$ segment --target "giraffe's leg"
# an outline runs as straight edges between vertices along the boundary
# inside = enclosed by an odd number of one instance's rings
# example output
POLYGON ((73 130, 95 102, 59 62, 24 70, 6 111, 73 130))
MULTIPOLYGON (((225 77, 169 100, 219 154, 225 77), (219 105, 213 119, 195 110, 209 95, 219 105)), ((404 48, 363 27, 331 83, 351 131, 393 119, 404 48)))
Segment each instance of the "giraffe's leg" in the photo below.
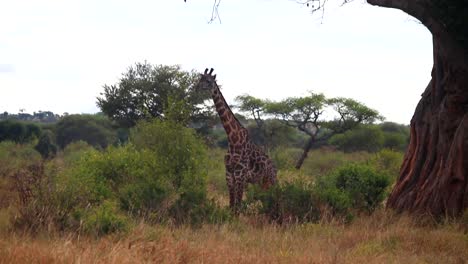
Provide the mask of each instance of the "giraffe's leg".
POLYGON ((236 198, 235 196, 236 203, 236 207, 238 211, 241 208, 243 195, 244 190, 245 186, 245 184, 243 180, 242 179, 238 179, 240 180, 236 181, 236 198))
POLYGON ((241 209, 243 194, 246 183, 246 168, 242 166, 239 165, 238 168, 235 172, 234 176, 236 189, 235 198, 235 205, 237 210, 241 209))
POLYGON ((235 198, 236 188, 234 176, 234 167, 231 161, 231 156, 229 152, 225 155, 225 159, 226 179, 229 195, 230 208, 234 210, 235 202, 235 198))
POLYGON ((236 187, 233 173, 228 170, 228 168, 226 168, 226 180, 229 193, 229 196, 230 208, 233 209, 235 205, 235 199, 236 187))

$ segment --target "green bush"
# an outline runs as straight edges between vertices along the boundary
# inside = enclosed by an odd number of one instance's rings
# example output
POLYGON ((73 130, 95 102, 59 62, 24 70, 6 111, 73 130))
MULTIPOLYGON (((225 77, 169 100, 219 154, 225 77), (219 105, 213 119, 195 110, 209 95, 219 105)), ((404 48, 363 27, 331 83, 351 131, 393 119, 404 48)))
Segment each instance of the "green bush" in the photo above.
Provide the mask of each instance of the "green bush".
POLYGON ((342 134, 338 134, 332 137, 329 141, 330 144, 333 145, 346 152, 363 151, 375 152, 383 148, 384 140, 384 134, 377 126, 369 125, 363 125, 355 129, 350 130, 342 134))
POLYGON ((375 169, 369 165, 359 164, 347 164, 337 169, 330 175, 319 177, 314 187, 314 192, 317 196, 320 204, 326 206, 334 216, 344 217, 348 221, 352 219, 354 212, 364 212, 371 213, 381 204, 385 197, 387 188, 390 182, 390 178, 383 172, 377 173, 375 169))
POLYGON ((317 185, 320 196, 327 202, 334 200, 329 205, 334 209, 341 212, 348 203, 346 202, 343 194, 346 194, 349 198, 351 207, 359 211, 363 211, 372 212, 379 206, 385 197, 387 188, 390 182, 389 177, 384 173, 377 173, 373 167, 367 165, 357 164, 348 164, 336 170, 334 173, 327 177, 322 177, 317 185))
MULTIPOLYGON (((16 226, 35 230, 52 226, 59 230, 78 230, 97 235, 126 230, 130 217, 142 217, 149 221, 196 225, 206 222, 218 223, 230 219, 230 212, 217 206, 215 202, 207 198, 206 184, 208 160, 206 150, 203 143, 192 130, 170 122, 155 121, 139 123, 131 132, 130 142, 123 146, 111 146, 100 152, 83 141, 71 143, 54 159, 47 161, 45 174, 35 192, 34 201, 21 207, 21 215, 16 218, 16 226)), ((8 143, 11 148, 17 145, 8 143)), ((0 143, 0 158, 2 153, 0 143)))
POLYGON ((300 181, 296 181, 288 183, 288 182, 276 185, 267 190, 263 190, 257 186, 252 186, 248 189, 246 202, 247 206, 260 202, 260 207, 258 209, 258 213, 266 215, 272 220, 278 223, 315 221, 319 219, 320 215, 317 201, 310 184, 300 181))
POLYGON ((44 159, 48 159, 52 158, 56 155, 57 151, 57 147, 54 142, 54 137, 55 137, 51 131, 47 130, 43 132, 39 138, 39 140, 35 148, 41 155, 44 159))
POLYGON ((372 155, 367 152, 361 151, 359 152, 347 153, 340 151, 333 150, 328 148, 321 148, 323 149, 314 150, 309 152, 308 157, 304 162, 302 169, 305 174, 319 177, 330 174, 338 168, 348 163, 353 162, 363 162, 369 159, 372 155))
POLYGON ((404 156, 404 153, 388 149, 384 149, 376 153, 374 157, 370 159, 369 164, 375 168, 380 172, 384 173, 390 176, 393 181, 399 176, 400 168, 402 164, 404 156))
POLYGON ((129 219, 119 211, 118 206, 115 202, 109 201, 104 201, 102 204, 87 211, 83 215, 82 220, 83 230, 88 233, 98 236, 116 232, 120 232, 128 230, 129 226, 129 219))
POLYGON ((384 132, 384 140, 383 147, 386 148, 394 150, 404 151, 407 147, 408 143, 408 136, 400 133, 388 132, 384 132))
POLYGON ((302 154, 302 150, 297 148, 276 148, 270 152, 270 156, 273 161, 273 162, 278 169, 285 170, 290 169, 294 169, 297 161, 301 154, 302 154))
POLYGON ((10 120, 6 120, 4 121, 0 121, 0 141, 13 141, 17 143, 26 143, 38 138, 41 133, 41 129, 36 124, 10 120))
POLYGON ((59 207, 67 211, 77 207, 82 208, 88 206, 98 205, 103 201, 113 196, 112 190, 111 186, 106 178, 99 170, 94 162, 102 157, 103 154, 95 150, 91 150, 82 153, 82 156, 71 164, 57 175, 54 180, 55 190, 55 194, 59 207))
POLYGON ((8 141, 0 142, 0 178, 1 176, 5 177, 10 176, 14 173, 33 164, 37 164, 41 162, 41 157, 39 153, 30 145, 24 145, 18 144, 14 142, 8 141))
POLYGON ((209 193, 211 197, 216 194, 224 196, 227 192, 227 185, 225 175, 226 174, 225 169, 224 158, 226 150, 218 148, 210 148, 208 152, 208 166, 207 183, 211 192, 209 193))
POLYGON ((207 196, 206 189, 207 185, 208 161, 207 151, 202 140, 197 137, 194 131, 174 122, 155 120, 151 122, 143 121, 139 123, 131 130, 130 137, 130 141, 135 147, 139 151, 149 156, 155 157, 157 166, 152 170, 158 175, 163 176, 172 189, 170 195, 173 202, 166 206, 168 210, 169 216, 177 222, 186 222, 195 223, 207 218, 207 215, 213 213, 209 209, 214 207, 210 205, 207 196))
POLYGON ((195 192, 184 192, 170 209, 169 213, 172 219, 178 224, 189 224, 196 227, 202 223, 222 223, 230 220, 232 216, 230 210, 226 208, 221 208, 212 200, 207 200, 205 192, 195 192))
POLYGON ((146 150, 157 157, 158 165, 160 169, 160 173, 165 175, 169 178, 176 189, 184 190, 185 188, 190 189, 202 189, 206 188, 207 163, 207 150, 202 140, 196 136, 195 131, 173 122, 155 120, 151 122, 143 121, 139 123, 131 130, 130 137, 130 142, 135 146, 137 150, 146 150))
MULTIPOLYGON (((355 213, 364 212, 371 213, 380 205, 385 197, 387 188, 390 183, 390 172, 395 170, 395 166, 403 154, 389 150, 384 150, 372 156, 366 152, 350 154, 322 149, 312 151, 308 160, 309 164, 303 170, 316 177, 310 178, 299 178, 290 182, 291 176, 288 176, 289 182, 285 181, 265 191, 255 186, 248 189, 246 203, 247 209, 265 215, 270 219, 277 222, 294 221, 300 222, 313 221, 330 216, 337 217, 345 221, 350 221, 355 213), (349 163, 354 161, 359 163, 349 163)), ((290 155, 284 154, 281 159, 288 159, 290 155)))
POLYGON ((111 122, 105 117, 98 115, 71 115, 63 118, 56 124, 56 137, 57 143, 62 149, 69 144, 76 141, 84 141, 96 148, 104 148, 111 144, 115 143, 117 140, 116 133, 112 127, 111 122))
MULTIPOLYGON (((130 143, 121 147, 110 147, 103 151, 87 150, 81 154, 81 158, 74 160, 66 172, 68 185, 74 186, 64 189, 63 193, 69 193, 71 197, 83 197, 79 193, 86 194, 87 203, 98 206, 105 200, 117 198, 120 209, 130 213, 135 216, 142 216, 151 221, 163 221, 171 219, 178 223, 193 223, 206 220, 210 214, 214 213, 214 208, 207 198, 206 190, 207 160, 206 151, 202 141, 196 137, 192 130, 170 122, 154 121, 139 123, 131 132, 130 143), (80 184, 85 182, 87 186, 94 186, 87 189, 80 184), (76 180, 80 183, 70 183, 76 180)), ((73 200, 77 208, 82 208, 79 198, 73 200)))
POLYGON ((83 220, 83 212, 93 209, 100 206, 102 202, 113 197, 112 191, 104 177, 93 173, 93 167, 88 166, 89 160, 101 154, 97 151, 92 149, 86 151, 74 153, 73 159, 63 161, 55 159, 46 163, 44 174, 40 181, 32 188, 33 194, 31 201, 20 208, 20 213, 15 219, 15 226, 19 228, 25 228, 33 231, 42 228, 47 228, 51 226, 59 230, 78 230, 83 220))

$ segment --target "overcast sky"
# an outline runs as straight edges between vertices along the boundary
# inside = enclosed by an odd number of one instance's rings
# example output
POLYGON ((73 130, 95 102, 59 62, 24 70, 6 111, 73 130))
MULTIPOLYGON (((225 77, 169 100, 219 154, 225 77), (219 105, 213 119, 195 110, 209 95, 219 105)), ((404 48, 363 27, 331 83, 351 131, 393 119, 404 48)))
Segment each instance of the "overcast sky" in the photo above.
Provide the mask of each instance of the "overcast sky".
POLYGON ((246 93, 262 98, 277 100, 290 96, 301 96, 311 91, 324 93, 327 97, 338 96, 351 97, 379 111, 390 121, 408 124, 421 94, 429 81, 432 64, 432 45, 430 32, 414 19, 400 11, 370 6, 361 0, 357 0, 342 7, 334 6, 331 0, 322 20, 321 14, 310 15, 310 10, 290 0, 222 0, 219 10, 222 22, 207 23, 211 15, 212 0, 142 0, 69 0, 17 0, 0 2, 0 110, 16 113, 21 109, 28 111, 48 110, 58 113, 97 113, 96 98, 102 91, 103 84, 114 84, 131 63, 146 61, 153 64, 179 64, 185 69, 202 71, 207 67, 214 67, 228 102, 232 103, 235 96, 246 93))

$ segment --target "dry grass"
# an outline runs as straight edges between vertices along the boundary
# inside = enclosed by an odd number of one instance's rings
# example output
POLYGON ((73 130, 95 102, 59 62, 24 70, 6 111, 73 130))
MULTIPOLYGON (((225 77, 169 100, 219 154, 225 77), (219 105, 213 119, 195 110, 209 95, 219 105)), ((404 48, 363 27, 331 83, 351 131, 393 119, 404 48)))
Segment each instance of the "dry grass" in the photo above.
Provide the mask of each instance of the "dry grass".
POLYGON ((468 235, 461 233, 456 224, 448 224, 441 226, 419 226, 407 217, 397 217, 388 212, 378 212, 370 217, 360 217, 348 226, 332 223, 294 225, 283 227, 267 224, 252 218, 241 218, 237 222, 220 226, 206 225, 199 229, 184 227, 174 228, 162 226, 151 226, 140 224, 127 234, 109 236, 97 239, 90 237, 78 237, 74 235, 39 235, 35 237, 28 235, 8 234, 0 238, 0 263, 468 263, 468 235))

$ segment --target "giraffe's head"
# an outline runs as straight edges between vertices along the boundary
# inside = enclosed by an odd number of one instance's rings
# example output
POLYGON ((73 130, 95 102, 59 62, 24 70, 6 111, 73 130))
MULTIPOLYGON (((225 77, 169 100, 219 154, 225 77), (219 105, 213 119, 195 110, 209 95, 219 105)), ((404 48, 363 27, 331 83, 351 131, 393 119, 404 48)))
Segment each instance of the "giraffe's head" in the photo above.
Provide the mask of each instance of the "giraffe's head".
POLYGON ((208 69, 205 69, 204 73, 202 74, 198 83, 196 89, 200 91, 211 91, 215 88, 217 87, 216 80, 216 75, 214 75, 212 74, 214 70, 212 67, 208 72, 208 69))

